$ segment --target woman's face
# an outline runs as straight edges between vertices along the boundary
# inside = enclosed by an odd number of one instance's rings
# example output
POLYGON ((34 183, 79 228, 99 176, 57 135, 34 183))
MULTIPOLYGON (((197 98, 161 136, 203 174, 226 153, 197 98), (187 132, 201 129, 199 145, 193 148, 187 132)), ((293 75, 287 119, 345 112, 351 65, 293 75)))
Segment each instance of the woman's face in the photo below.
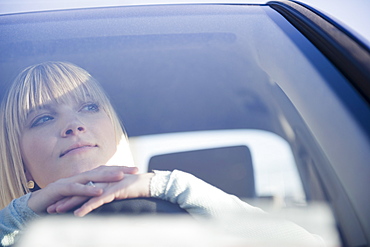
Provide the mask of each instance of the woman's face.
POLYGON ((104 110, 96 102, 72 102, 60 104, 55 102, 44 106, 31 112, 27 118, 26 124, 22 131, 20 140, 22 157, 26 167, 26 175, 28 180, 32 179, 42 188, 48 184, 62 178, 68 177, 106 164, 109 159, 114 155, 117 147, 114 128, 110 119, 104 110))

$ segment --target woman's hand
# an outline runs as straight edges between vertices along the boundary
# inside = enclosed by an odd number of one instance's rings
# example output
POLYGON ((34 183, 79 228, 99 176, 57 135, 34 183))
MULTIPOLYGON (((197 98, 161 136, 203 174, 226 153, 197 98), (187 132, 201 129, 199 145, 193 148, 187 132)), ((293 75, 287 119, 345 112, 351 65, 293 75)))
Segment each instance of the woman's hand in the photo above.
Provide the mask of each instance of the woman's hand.
POLYGON ((107 203, 117 200, 132 198, 145 197, 150 197, 150 181, 154 174, 155 173, 147 173, 143 174, 132 175, 128 174, 121 180, 114 182, 99 183, 95 183, 95 188, 101 189, 104 191, 98 195, 93 195, 88 198, 85 196, 76 196, 68 198, 61 200, 51 206, 46 210, 50 213, 62 213, 67 211, 73 208, 77 205, 81 205, 84 201, 85 202, 83 205, 74 211, 74 215, 81 217, 89 213, 95 209, 107 203))
POLYGON ((95 169, 68 178, 64 178, 52 183, 37 191, 32 193, 30 198, 28 201, 28 206, 37 214, 46 213, 48 207, 62 200, 76 196, 85 197, 92 197, 101 196, 104 192, 102 188, 94 187, 86 185, 89 181, 103 182, 106 183, 121 181, 128 174, 133 174, 137 172, 137 167, 108 166, 102 166, 95 169))

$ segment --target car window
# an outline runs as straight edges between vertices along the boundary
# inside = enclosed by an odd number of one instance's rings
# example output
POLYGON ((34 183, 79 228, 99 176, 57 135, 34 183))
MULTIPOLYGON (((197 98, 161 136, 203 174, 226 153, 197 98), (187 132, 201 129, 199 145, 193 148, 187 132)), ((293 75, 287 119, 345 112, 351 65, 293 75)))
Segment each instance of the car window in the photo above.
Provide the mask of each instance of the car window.
MULTIPOLYGON (((313 187, 307 176, 314 176, 315 171, 307 169, 307 162, 327 162, 326 157, 321 157, 321 149, 311 131, 318 125, 316 113, 319 99, 324 99, 332 104, 338 103, 326 84, 327 78, 340 82, 346 80, 318 50, 276 12, 266 6, 250 6, 241 8, 236 6, 151 6, 146 8, 132 7, 64 11, 2 16, 1 32, 3 37, 1 44, 1 61, 2 80, 9 82, 21 68, 35 63, 49 60, 68 61, 76 64, 91 72, 102 84, 112 99, 130 138, 157 134, 217 130, 259 130, 279 136, 289 144, 297 171, 292 181, 300 177, 308 200, 323 192, 311 193, 313 189, 319 191, 321 187, 313 187)), ((322 112, 317 116, 327 123, 329 112, 322 112)), ((324 135, 328 141, 335 137, 327 131, 324 135)), ((302 187, 292 184, 287 191, 302 187)), ((267 157, 269 152, 268 143, 264 142, 267 157)), ((276 167, 285 165, 276 160, 276 167)), ((275 166, 264 165, 273 171, 275 166)), ((260 167, 254 167, 254 171, 259 171, 260 167)))
MULTIPOLYGON (((102 85, 109 95, 126 129, 137 165, 144 171, 148 169, 191 169, 182 165, 173 165, 173 160, 181 158, 220 152, 226 161, 250 163, 245 173, 253 173, 253 184, 235 185, 240 196, 281 200, 280 205, 303 205, 312 201, 338 201, 342 211, 354 213, 349 219, 356 221, 355 211, 366 211, 361 183, 352 182, 358 180, 365 181, 370 168, 362 165, 368 163, 370 146, 368 139, 369 108, 361 99, 345 78, 317 48, 279 14, 266 5, 166 5, 152 6, 99 8, 4 15, 0 16, 0 79, 4 88, 10 84, 16 75, 26 66, 45 61, 66 61, 74 63, 90 72, 102 85), (239 159, 241 153, 248 155, 239 159)), ((191 167, 192 173, 218 173, 210 160, 203 168, 191 167)), ((350 225, 352 233, 359 232, 357 223, 350 225)), ((226 162, 217 167, 231 165, 226 162)), ((0 97, 4 96, 5 90, 1 90, 0 97)))
POLYGON ((150 135, 130 138, 130 145, 134 155, 135 163, 143 171, 155 169, 164 170, 172 170, 176 169, 189 172, 220 188, 227 192, 238 196, 243 199, 249 200, 253 199, 283 201, 287 204, 294 205, 307 203, 291 148, 286 140, 271 132, 252 129, 236 129, 232 130, 223 130, 203 131, 150 135))

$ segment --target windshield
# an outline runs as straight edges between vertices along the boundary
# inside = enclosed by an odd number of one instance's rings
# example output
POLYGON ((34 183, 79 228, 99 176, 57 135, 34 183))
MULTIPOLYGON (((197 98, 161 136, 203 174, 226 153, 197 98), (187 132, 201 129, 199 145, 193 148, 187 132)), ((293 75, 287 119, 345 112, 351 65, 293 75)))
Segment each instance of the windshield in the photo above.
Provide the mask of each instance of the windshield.
MULTIPOLYGON (((268 6, 207 6, 185 6, 162 6, 88 9, 1 16, 0 70, 2 83, 9 85, 19 71, 29 65, 45 61, 68 61, 86 69, 101 83, 111 99, 127 131, 136 163, 144 171, 151 168, 175 169, 180 168, 201 174, 205 171, 216 174, 217 168, 228 164, 233 167, 229 180, 242 182, 235 185, 244 199, 282 200, 284 205, 304 205, 310 201, 325 201, 327 195, 321 186, 322 178, 317 175, 319 169, 331 172, 345 182, 350 178, 341 165, 352 159, 367 160, 368 156, 364 151, 369 145, 349 118, 350 114, 333 92, 331 83, 346 85, 346 80, 326 58, 302 35, 268 6), (225 150, 224 157, 234 157, 218 165, 208 160, 203 161, 209 165, 188 167, 182 163, 177 163, 173 160, 186 160, 185 155, 198 155, 196 160, 201 161, 203 156, 212 157, 213 150, 225 150), (334 146, 343 138, 351 142, 359 137, 362 142, 355 142, 342 155, 338 155, 342 147, 334 146), (243 182, 251 175, 253 183, 244 187, 243 182)), ((343 86, 349 98, 356 93, 349 87, 343 86)), ((360 109, 367 108, 360 102, 355 102, 360 109)), ((217 178, 203 178, 217 181, 217 178)))

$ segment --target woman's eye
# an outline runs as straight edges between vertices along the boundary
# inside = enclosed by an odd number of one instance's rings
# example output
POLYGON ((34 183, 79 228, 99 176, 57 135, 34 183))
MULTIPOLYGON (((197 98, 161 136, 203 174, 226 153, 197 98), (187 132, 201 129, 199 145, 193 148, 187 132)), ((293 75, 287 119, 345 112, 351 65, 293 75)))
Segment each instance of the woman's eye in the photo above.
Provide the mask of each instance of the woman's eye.
POLYGON ((34 127, 44 124, 44 123, 54 119, 52 116, 41 116, 43 117, 36 118, 36 120, 32 123, 31 127, 34 127))
POLYGON ((82 110, 84 110, 92 112, 98 112, 99 110, 99 106, 97 104, 93 103, 92 104, 88 104, 83 107, 82 110))

